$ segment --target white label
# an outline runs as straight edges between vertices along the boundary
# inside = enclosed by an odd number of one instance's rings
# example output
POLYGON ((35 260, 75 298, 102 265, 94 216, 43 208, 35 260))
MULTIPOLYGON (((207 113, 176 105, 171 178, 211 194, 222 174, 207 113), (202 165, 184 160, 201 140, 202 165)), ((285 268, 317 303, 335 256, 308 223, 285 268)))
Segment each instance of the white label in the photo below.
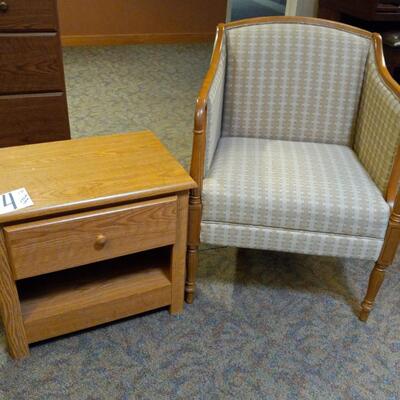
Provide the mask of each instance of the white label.
POLYGON ((24 187, 13 191, 2 194, 0 194, 0 215, 16 211, 33 205, 34 204, 27 191, 24 187))

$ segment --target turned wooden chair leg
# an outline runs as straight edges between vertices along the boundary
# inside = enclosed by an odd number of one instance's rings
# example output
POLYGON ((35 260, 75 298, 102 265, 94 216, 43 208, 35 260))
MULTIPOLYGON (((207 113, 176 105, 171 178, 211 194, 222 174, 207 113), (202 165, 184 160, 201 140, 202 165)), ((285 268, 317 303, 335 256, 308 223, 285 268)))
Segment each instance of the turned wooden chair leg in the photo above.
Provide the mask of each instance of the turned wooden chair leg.
POLYGON ((192 304, 194 299, 195 287, 195 280, 198 263, 198 246, 188 246, 187 255, 187 274, 185 290, 185 299, 187 303, 192 304))
POLYGON ((383 246, 379 258, 376 263, 370 276, 367 293, 361 305, 361 310, 359 315, 359 319, 364 322, 367 321, 369 314, 373 307, 373 305, 379 290, 383 282, 385 274, 385 270, 391 265, 395 257, 400 238, 400 218, 398 210, 393 210, 389 221, 389 225, 386 233, 383 246))
POLYGON ((384 279, 385 272, 386 266, 380 265, 377 261, 370 276, 368 286, 367 293, 361 305, 361 310, 359 315, 359 319, 364 322, 367 321, 369 314, 372 309, 375 299, 382 284, 384 279))
POLYGON ((202 212, 201 199, 196 189, 190 196, 189 205, 189 219, 188 236, 187 259, 187 267, 185 291, 185 299, 187 303, 192 304, 194 299, 195 289, 195 281, 198 262, 198 251, 200 240, 201 210, 202 212))

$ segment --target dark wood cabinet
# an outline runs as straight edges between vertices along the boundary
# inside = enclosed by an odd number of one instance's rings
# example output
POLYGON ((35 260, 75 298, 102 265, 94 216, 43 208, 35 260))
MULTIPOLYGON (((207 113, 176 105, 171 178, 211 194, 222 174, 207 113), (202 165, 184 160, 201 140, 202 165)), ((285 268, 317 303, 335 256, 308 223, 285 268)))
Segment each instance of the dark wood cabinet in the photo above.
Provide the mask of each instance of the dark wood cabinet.
POLYGON ((11 31, 54 31, 58 30, 56 0, 4 0, 3 11, 0 11, 1 15, 0 22, 0 30, 11 31))
MULTIPOLYGON (((398 0, 319 0, 319 17, 345 23, 359 27, 373 32, 377 32, 383 35, 387 32, 400 32, 400 5, 398 0)), ((389 70, 395 79, 400 83, 400 48, 384 45, 384 51, 387 65, 389 70)))
POLYGON ((61 47, 58 29, 57 0, 0 0, 0 147, 10 146, 57 140, 69 139, 70 135, 61 47))
POLYGON ((344 15, 353 16, 365 21, 400 21, 400 7, 396 5, 396 1, 391 2, 388 0, 342 0, 320 0, 319 7, 319 15, 328 19, 340 19, 344 15))

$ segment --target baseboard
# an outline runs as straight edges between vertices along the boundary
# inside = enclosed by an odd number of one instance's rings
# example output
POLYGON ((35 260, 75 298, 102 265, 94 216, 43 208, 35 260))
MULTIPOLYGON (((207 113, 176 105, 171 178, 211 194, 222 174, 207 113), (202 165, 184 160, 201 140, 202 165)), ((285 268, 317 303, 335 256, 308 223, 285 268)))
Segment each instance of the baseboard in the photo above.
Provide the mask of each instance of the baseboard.
POLYGON ((63 46, 96 46, 117 45, 140 44, 145 44, 150 43, 154 44, 161 43, 185 43, 208 42, 213 40, 215 35, 214 31, 209 33, 182 33, 165 34, 161 33, 151 34, 128 34, 106 35, 64 35, 60 38, 63 46))

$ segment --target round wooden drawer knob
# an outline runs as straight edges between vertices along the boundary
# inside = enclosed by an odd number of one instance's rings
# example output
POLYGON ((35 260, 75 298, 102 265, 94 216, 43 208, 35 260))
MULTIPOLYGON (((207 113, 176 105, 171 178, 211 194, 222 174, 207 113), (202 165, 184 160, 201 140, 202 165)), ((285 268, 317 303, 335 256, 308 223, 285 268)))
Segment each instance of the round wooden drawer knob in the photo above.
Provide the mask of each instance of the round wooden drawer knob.
POLYGON ((3 1, 0 1, 0 12, 3 12, 4 13, 8 11, 8 6, 7 2, 3 1))
POLYGON ((105 244, 106 244, 107 240, 106 236, 102 234, 100 234, 96 237, 95 244, 95 248, 100 249, 104 248, 105 244))

